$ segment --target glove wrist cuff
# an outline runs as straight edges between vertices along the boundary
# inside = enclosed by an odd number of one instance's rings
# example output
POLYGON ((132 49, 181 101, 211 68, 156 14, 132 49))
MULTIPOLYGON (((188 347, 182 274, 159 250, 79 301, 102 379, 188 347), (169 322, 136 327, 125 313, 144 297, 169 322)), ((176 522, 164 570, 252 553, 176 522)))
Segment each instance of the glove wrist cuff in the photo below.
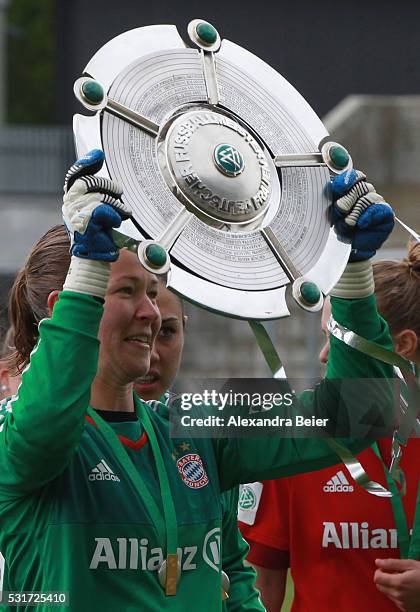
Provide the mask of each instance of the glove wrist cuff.
POLYGON ((374 293, 374 282, 372 265, 370 260, 367 260, 358 262, 348 263, 341 277, 338 282, 333 288, 330 293, 331 296, 347 299, 355 299, 367 297, 374 293))
POLYGON ((83 259, 78 257, 72 256, 67 276, 62 290, 66 290, 93 296, 104 299, 106 293, 110 272, 111 264, 107 262, 88 259, 83 259))

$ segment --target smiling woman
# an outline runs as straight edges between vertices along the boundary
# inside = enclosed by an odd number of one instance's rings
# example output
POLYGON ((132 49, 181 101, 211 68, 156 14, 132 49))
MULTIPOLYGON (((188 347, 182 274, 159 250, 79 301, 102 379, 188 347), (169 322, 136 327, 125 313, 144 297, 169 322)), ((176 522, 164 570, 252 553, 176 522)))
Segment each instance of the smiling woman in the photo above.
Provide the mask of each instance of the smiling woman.
MULTIPOLYGON (((154 340, 160 327, 160 315, 156 304, 158 285, 157 278, 140 266, 137 256, 133 253, 123 250, 112 268, 108 286, 106 305, 101 322, 99 337, 101 344, 98 368, 97 383, 93 386, 92 403, 112 410, 116 402, 116 398, 112 391, 125 385, 130 385, 134 379, 143 374, 149 369, 151 353, 154 340)), ((132 411, 132 390, 130 386, 128 396, 127 408, 132 411)))
MULTIPOLYGON (((63 228, 54 228, 36 244, 13 288, 10 309, 15 335, 14 365, 24 370, 18 396, 0 402, 0 550, 5 561, 4 585, 16 591, 66 592, 70 599, 56 611, 69 609, 75 612, 128 610, 184 612, 192 607, 203 612, 220 612, 227 585, 221 567, 223 506, 220 493, 240 483, 276 477, 333 464, 338 459, 320 439, 239 438, 195 439, 186 431, 181 438, 172 438, 169 429, 168 406, 160 402, 156 412, 133 393, 133 382, 148 374, 152 344, 160 327, 156 277, 145 270, 133 254, 115 247, 111 230, 130 214, 115 182, 94 176, 104 162, 103 152, 95 150, 74 164, 66 176, 63 214, 71 242, 63 228)), ((376 405, 389 405, 389 386, 383 379, 392 375, 392 368, 362 356, 338 341, 331 344, 329 377, 368 377, 386 384, 371 385, 376 405)), ((378 317, 373 297, 358 286, 359 299, 332 299, 332 310, 337 322, 385 346, 391 345, 387 329, 378 317)), ((337 385, 327 379, 300 399, 304 411, 319 417, 331 416, 339 402, 337 385)), ((146 384, 165 384, 162 369, 155 363, 146 384)), ((262 608, 246 598, 239 609, 253 612, 262 608)), ((162 340, 175 319, 172 312, 162 328, 162 340)), ((366 441, 348 441, 353 451, 365 446, 366 441)), ((356 392, 351 409, 361 404, 356 392)), ((50 607, 41 604, 38 609, 44 612, 50 607)), ((178 332, 183 324, 178 312, 178 332)))
MULTIPOLYGON (((109 280, 105 310, 102 319, 99 334, 102 349, 99 355, 97 384, 92 386, 92 398, 96 398, 101 407, 114 406, 115 398, 115 389, 129 385, 128 402, 123 403, 132 411, 131 384, 133 380, 148 370, 153 343, 160 327, 160 314, 156 304, 158 285, 157 278, 142 267, 133 253, 123 250, 117 262, 113 265, 109 280)), ((64 226, 54 226, 41 238, 29 254, 26 264, 19 273, 12 289, 10 303, 11 324, 14 329, 15 350, 9 357, 9 365, 13 371, 20 373, 23 367, 27 365, 36 337, 38 324, 51 314, 65 280, 70 259, 69 255, 70 241, 64 226), (51 253, 58 253, 53 262, 50 258, 51 253)), ((121 411, 121 394, 118 393, 121 411)))

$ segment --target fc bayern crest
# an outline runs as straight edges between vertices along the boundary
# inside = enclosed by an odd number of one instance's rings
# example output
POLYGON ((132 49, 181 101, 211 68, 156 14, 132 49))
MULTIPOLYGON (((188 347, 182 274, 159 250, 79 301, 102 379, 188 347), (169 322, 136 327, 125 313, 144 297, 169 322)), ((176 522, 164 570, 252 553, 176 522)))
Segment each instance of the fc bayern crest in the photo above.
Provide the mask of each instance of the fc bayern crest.
POLYGON ((209 480, 201 458, 199 455, 189 453, 177 460, 177 466, 183 481, 188 487, 195 489, 202 488, 208 484, 209 480))

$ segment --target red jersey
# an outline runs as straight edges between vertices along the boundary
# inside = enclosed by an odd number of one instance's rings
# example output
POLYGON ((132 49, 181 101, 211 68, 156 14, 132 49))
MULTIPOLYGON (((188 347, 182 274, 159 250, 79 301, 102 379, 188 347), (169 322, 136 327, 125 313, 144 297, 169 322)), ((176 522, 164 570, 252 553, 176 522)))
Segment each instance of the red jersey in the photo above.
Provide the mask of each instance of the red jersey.
MULTIPOLYGON (((338 612, 353 612, 356 608, 362 612, 373 608, 377 612, 395 612, 395 605, 384 595, 378 591, 373 581, 376 558, 399 558, 398 538, 390 499, 373 496, 354 483, 343 464, 318 471, 273 481, 265 481, 253 525, 240 522, 241 531, 251 547, 248 559, 253 564, 272 569, 291 567, 295 590, 292 612, 323 612, 334 609, 338 612)), ((420 468, 420 439, 412 439, 404 450, 401 466, 407 479, 407 492, 403 500, 408 526, 412 530, 420 468)), ((370 477, 388 488, 382 462, 371 448, 357 456, 370 477)), ((385 463, 389 465, 390 441, 386 440, 378 444, 385 463)), ((253 494, 245 489, 243 507, 253 507, 247 502, 253 494)), ((239 517, 247 519, 248 510, 240 510, 239 517)))

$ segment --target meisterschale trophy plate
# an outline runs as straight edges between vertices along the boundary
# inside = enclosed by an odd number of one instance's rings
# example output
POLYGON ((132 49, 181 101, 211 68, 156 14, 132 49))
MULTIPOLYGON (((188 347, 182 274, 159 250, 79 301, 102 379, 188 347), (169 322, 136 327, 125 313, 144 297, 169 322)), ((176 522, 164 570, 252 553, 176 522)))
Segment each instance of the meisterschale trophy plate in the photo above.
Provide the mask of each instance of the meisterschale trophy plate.
POLYGON ((78 100, 95 114, 74 116, 74 132, 78 156, 94 148, 103 148, 107 164, 100 173, 117 181, 124 189, 124 199, 132 207, 133 219, 125 221, 120 231, 139 242, 138 255, 149 270, 165 271, 169 264, 161 245, 170 256, 169 286, 185 298, 212 311, 247 320, 274 319, 289 315, 285 297, 286 287, 291 284, 294 299, 307 310, 320 310, 323 298, 339 278, 347 262, 350 245, 340 240, 329 223, 328 212, 331 203, 330 176, 351 167, 351 159, 344 147, 331 141, 322 122, 295 88, 265 62, 243 48, 221 37, 215 28, 203 20, 192 20, 183 39, 174 25, 157 25, 134 29, 112 39, 95 54, 73 87, 78 100))

